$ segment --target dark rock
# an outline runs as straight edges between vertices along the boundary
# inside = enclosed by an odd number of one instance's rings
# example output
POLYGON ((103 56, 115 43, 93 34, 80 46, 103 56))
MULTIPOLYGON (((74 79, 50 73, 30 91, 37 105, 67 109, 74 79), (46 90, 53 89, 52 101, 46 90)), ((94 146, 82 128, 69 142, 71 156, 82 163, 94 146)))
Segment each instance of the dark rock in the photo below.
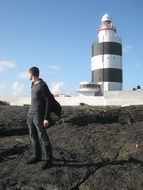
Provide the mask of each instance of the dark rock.
POLYGON ((0 105, 7 105, 5 106, 9 105, 10 107, 10 103, 5 101, 0 101, 0 105))
POLYGON ((143 139, 143 106, 137 106, 121 108, 111 107, 91 107, 87 106, 73 107, 64 107, 64 112, 60 120, 52 127, 47 130, 53 147, 54 160, 52 168, 41 172, 42 161, 35 165, 26 165, 26 163, 32 155, 30 145, 29 137, 26 131, 27 130, 26 121, 27 107, 3 106, 0 110, 0 161, 0 190, 82 190, 92 190, 97 189, 101 190, 124 189, 129 189, 138 190, 143 189, 143 139))

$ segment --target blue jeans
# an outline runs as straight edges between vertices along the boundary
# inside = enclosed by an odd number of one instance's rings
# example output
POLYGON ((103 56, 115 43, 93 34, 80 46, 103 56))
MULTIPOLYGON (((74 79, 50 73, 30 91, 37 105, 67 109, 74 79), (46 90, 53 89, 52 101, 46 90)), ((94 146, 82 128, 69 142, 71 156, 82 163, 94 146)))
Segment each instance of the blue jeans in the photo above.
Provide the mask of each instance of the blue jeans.
POLYGON ((43 125, 43 121, 44 119, 37 114, 28 114, 27 118, 27 122, 29 129, 31 144, 32 142, 33 156, 34 158, 38 158, 41 159, 42 157, 42 151, 43 149, 44 156, 44 160, 51 161, 52 159, 52 149, 50 141, 48 135, 44 126, 43 125))

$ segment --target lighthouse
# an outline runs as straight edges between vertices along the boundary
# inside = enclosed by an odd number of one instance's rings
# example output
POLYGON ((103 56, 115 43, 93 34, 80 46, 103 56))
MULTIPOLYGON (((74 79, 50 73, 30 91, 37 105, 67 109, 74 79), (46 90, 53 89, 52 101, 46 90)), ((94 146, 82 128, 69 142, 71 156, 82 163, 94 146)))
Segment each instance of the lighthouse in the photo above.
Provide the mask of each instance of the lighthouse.
POLYGON ((110 16, 106 13, 102 18, 100 27, 98 29, 98 42, 92 44, 92 48, 91 67, 91 81, 89 82, 80 82, 79 88, 78 93, 79 91, 79 95, 90 96, 104 96, 105 92, 116 91, 122 91, 123 87, 122 56, 122 43, 121 38, 117 35, 117 31, 115 26, 112 24, 112 20, 110 16))
POLYGON ((106 13, 102 18, 100 27, 98 29, 98 42, 92 44, 92 54, 91 63, 92 79, 92 83, 95 82, 103 87, 102 88, 103 93, 106 91, 121 91, 122 89, 123 83, 122 70, 122 44, 121 39, 117 34, 116 28, 117 27, 113 26, 111 17, 106 13))

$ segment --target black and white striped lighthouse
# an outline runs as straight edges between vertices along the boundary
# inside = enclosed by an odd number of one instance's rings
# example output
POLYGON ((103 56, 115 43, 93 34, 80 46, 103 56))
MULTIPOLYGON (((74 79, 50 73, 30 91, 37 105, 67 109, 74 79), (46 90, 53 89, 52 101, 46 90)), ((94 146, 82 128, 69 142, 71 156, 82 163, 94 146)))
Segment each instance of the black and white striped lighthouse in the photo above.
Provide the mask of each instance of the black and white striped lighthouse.
POLYGON ((122 90, 123 77, 122 76, 122 46, 121 39, 116 33, 116 28, 112 25, 112 21, 110 16, 106 13, 102 18, 101 26, 100 26, 98 30, 98 34, 99 42, 97 43, 93 43, 92 48, 91 71, 92 69, 92 82, 96 82, 102 86, 104 92, 105 91, 118 91, 122 90))

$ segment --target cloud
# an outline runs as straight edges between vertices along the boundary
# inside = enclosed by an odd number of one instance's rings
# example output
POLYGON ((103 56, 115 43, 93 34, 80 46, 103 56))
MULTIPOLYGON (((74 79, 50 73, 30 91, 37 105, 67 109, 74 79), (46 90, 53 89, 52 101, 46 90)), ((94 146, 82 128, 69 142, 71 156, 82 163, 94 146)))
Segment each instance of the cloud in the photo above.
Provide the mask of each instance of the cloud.
POLYGON ((27 77, 27 72, 25 71, 21 72, 20 72, 18 76, 18 78, 21 78, 26 79, 27 77))
POLYGON ((60 67, 57 65, 52 65, 48 67, 53 70, 58 71, 60 70, 60 67))
POLYGON ((123 45, 123 51, 124 53, 128 53, 132 48, 133 47, 129 45, 125 45, 124 47, 123 45))
POLYGON ((58 72, 59 70, 60 72, 60 67, 57 65, 49 65, 48 68, 48 70, 50 74, 54 74, 58 72))
POLYGON ((24 85, 19 83, 18 81, 14 82, 12 85, 13 95, 21 95, 24 91, 24 85))
POLYGON ((1 83, 0 86, 0 96, 1 98, 7 96, 7 94, 11 94, 8 92, 10 88, 9 88, 8 84, 1 83))
POLYGON ((0 60, 0 71, 2 71, 10 69, 15 68, 16 65, 14 65, 16 64, 12 62, 7 60, 0 60))
POLYGON ((55 82, 51 83, 51 89, 52 93, 56 94, 60 94, 63 93, 64 89, 64 83, 62 82, 55 82))
POLYGON ((6 84, 0 84, 0 90, 2 90, 6 88, 6 84))

